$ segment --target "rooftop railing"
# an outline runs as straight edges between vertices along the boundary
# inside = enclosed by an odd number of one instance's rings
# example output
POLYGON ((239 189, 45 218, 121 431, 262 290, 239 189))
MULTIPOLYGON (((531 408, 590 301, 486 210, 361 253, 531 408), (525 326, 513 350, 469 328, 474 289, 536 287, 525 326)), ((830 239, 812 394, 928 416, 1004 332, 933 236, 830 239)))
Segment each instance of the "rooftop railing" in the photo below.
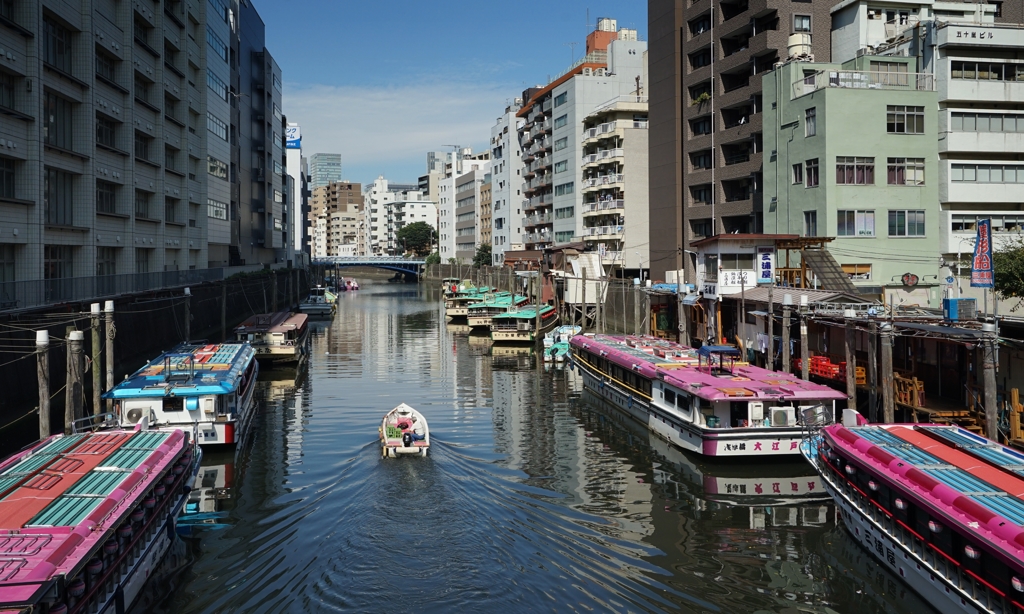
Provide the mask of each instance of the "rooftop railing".
POLYGON ((792 84, 792 99, 823 89, 832 88, 920 91, 935 91, 934 75, 926 73, 904 73, 873 71, 823 70, 806 76, 792 84))

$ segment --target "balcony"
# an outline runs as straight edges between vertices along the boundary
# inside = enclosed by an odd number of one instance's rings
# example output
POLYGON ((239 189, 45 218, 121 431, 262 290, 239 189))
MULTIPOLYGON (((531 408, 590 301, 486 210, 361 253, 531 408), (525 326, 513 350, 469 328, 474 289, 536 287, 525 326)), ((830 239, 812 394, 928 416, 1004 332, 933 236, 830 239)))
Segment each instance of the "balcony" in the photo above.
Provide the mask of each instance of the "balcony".
POLYGON ((582 204, 581 213, 584 215, 605 214, 624 210, 624 200, 609 200, 587 203, 582 204))
POLYGON ((552 216, 550 212, 548 212, 541 214, 537 214, 525 217, 521 220, 524 227, 532 227, 552 223, 552 216))
POLYGON ((593 188, 597 188, 624 182, 624 174, 608 174, 584 179, 582 183, 583 189, 593 188))
POLYGON ((601 150, 595 153, 584 155, 582 158, 582 162, 583 166, 600 163, 618 158, 622 158, 624 155, 624 150, 621 148, 611 149, 601 150))
POLYGON ((798 80, 792 84, 792 99, 826 88, 841 88, 912 91, 935 91, 935 81, 933 75, 924 73, 893 73, 873 71, 819 71, 814 74, 798 80))
POLYGON ((544 231, 544 232, 529 233, 523 234, 524 242, 529 243, 540 243, 551 242, 553 235, 551 231, 544 231))
POLYGON ((604 239, 613 239, 622 237, 624 230, 622 225, 608 225, 604 226, 585 227, 582 232, 581 236, 585 238, 604 239))
POLYGON ((630 129, 648 129, 648 121, 644 120, 636 120, 632 121, 626 120, 619 120, 612 122, 607 122, 591 128, 584 131, 584 142, 594 139, 605 138, 609 135, 623 136, 617 130, 630 129))

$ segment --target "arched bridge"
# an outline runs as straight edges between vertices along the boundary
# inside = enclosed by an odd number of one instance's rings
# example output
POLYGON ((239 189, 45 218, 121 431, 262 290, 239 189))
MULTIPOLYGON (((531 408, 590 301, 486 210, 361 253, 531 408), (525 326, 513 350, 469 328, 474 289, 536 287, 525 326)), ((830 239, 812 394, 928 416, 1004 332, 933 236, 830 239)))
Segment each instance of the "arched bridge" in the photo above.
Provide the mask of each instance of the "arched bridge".
POLYGON ((329 256, 327 257, 317 257, 312 260, 313 265, 332 268, 369 267, 391 270, 404 274, 408 277, 418 277, 422 271, 422 267, 426 264, 423 258, 408 258, 397 256, 329 256))

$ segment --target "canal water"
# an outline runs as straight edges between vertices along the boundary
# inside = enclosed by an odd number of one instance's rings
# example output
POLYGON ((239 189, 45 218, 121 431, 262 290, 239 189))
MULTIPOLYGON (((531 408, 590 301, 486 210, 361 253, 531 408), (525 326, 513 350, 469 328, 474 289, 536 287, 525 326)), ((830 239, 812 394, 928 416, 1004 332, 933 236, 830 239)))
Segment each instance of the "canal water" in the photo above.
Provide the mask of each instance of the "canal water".
POLYGON ((237 452, 208 453, 182 529, 188 531, 136 612, 483 612, 779 612, 931 613, 931 609, 861 549, 837 522, 836 510, 807 464, 798 461, 756 465, 709 463, 671 448, 584 391, 576 374, 563 367, 546 368, 529 353, 503 351, 464 328, 446 323, 439 294, 427 286, 369 282, 359 291, 342 294, 334 321, 314 324, 309 365, 301 370, 264 371, 259 378, 260 413, 248 443, 237 452), (433 443, 429 458, 380 459, 376 430, 384 413, 403 401, 419 408, 429 419, 433 443))

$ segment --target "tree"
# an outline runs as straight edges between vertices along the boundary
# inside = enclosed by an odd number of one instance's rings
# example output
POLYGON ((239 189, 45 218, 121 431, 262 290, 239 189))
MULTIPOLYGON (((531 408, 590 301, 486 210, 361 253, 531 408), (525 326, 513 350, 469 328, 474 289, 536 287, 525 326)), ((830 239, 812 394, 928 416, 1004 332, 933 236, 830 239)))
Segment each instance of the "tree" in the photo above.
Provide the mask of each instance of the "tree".
POLYGON ((404 252, 412 252, 418 255, 424 255, 429 254, 436 240, 436 230, 426 222, 416 222, 411 224, 404 226, 397 232, 396 239, 400 245, 404 245, 404 252))
POLYGON ((492 260, 491 244, 484 243, 479 246, 473 259, 473 266, 481 266, 490 265, 492 260))
POLYGON ((425 264, 429 265, 434 264, 441 264, 441 259, 438 252, 434 252, 427 256, 425 260, 425 264))

